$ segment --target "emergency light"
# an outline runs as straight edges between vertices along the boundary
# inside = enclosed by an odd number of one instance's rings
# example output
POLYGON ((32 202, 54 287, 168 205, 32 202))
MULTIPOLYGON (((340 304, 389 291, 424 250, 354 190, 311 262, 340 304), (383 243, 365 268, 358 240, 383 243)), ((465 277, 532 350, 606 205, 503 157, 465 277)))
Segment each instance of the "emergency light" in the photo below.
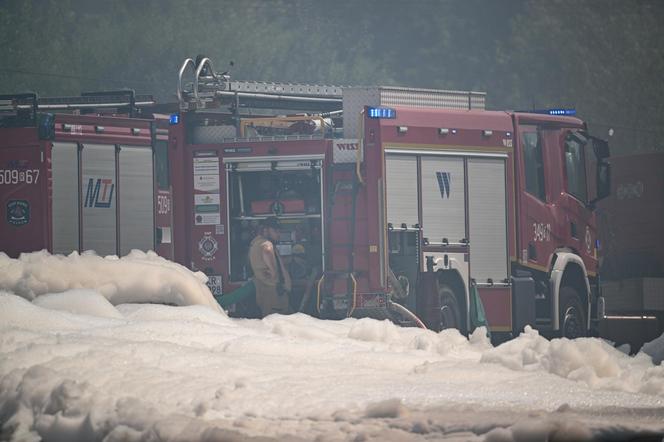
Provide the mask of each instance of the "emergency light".
POLYGON ((170 125, 177 125, 179 122, 179 114, 175 113, 177 114, 174 114, 170 115, 170 125))
POLYGON ((521 113, 534 114, 555 115, 560 115, 570 117, 568 116, 576 115, 576 109, 554 108, 556 109, 541 109, 525 110, 515 111, 521 113))
POLYGON ((396 113, 395 109, 384 107, 369 107, 367 110, 367 114, 369 118, 392 119, 396 119, 396 113))
POLYGON ((576 109, 554 108, 552 109, 544 109, 530 111, 533 113, 544 114, 559 116, 571 116, 576 115, 576 109))
POLYGON ((576 110, 574 109, 549 109, 549 115, 563 115, 567 116, 576 115, 576 110))

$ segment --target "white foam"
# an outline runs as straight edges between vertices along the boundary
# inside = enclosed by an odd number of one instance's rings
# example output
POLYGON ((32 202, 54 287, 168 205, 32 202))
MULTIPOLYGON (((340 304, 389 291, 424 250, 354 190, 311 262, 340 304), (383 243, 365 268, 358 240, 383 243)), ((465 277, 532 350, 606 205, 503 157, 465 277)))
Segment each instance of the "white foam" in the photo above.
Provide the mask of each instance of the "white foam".
POLYGON ((601 339, 583 338, 574 340, 562 339, 548 340, 539 335, 537 331, 528 326, 519 337, 487 351, 482 355, 481 362, 496 363, 515 370, 534 371, 542 371, 572 380, 584 382, 591 387, 659 395, 664 393, 664 367, 655 367, 648 356, 642 353, 634 357, 630 357, 601 339))
POLYGON ((177 305, 187 305, 200 304, 221 311, 206 285, 207 277, 200 272, 194 273, 180 265, 169 261, 151 252, 133 250, 128 255, 121 258, 114 256, 101 257, 89 251, 81 255, 75 252, 68 256, 52 255, 45 251, 23 254, 17 259, 12 259, 0 251, 0 288, 11 292, 30 300, 44 294, 62 292, 73 289, 93 289, 105 297, 113 305, 125 303, 163 303, 177 305))
POLYGON ((493 349, 482 328, 466 338, 453 329, 438 333, 369 319, 320 320, 304 315, 271 315, 261 320, 234 319, 197 301, 210 296, 199 276, 149 255, 136 255, 130 260, 89 256, 56 257, 39 252, 14 260, 0 257, 0 279, 8 292, 0 293, 0 436, 16 440, 119 441, 183 440, 241 440, 259 435, 282 440, 413 440, 449 438, 453 440, 519 440, 561 437, 576 438, 633 435, 635 431, 664 431, 664 397, 662 368, 644 353, 632 358, 598 339, 546 340, 530 329, 517 338, 493 349), (200 305, 119 304, 118 300, 148 302, 177 299, 200 305), (157 281, 139 281, 153 271, 157 281))
POLYGON ((42 295, 34 299, 33 304, 37 305, 43 308, 57 310, 65 311, 76 314, 120 319, 124 317, 108 300, 95 290, 85 289, 74 289, 59 293, 42 295))
POLYGON ((655 364, 661 364, 664 359, 664 334, 649 342, 644 344, 640 351, 650 356, 655 364))

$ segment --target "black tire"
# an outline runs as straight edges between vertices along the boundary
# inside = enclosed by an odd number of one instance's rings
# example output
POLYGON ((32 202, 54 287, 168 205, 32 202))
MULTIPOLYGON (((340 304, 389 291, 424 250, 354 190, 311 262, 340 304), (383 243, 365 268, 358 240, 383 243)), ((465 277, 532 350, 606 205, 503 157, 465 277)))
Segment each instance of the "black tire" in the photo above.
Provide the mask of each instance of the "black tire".
POLYGON ((563 286, 560 291, 560 325, 559 336, 571 339, 587 336, 588 331, 586 325, 586 317, 585 310, 581 302, 580 297, 576 289, 570 286, 563 286))
POLYGON ((438 298, 437 309, 432 316, 434 320, 433 326, 434 330, 439 331, 450 328, 456 328, 462 333, 464 333, 461 311, 457 299, 453 290, 447 284, 441 283, 438 287, 438 298))

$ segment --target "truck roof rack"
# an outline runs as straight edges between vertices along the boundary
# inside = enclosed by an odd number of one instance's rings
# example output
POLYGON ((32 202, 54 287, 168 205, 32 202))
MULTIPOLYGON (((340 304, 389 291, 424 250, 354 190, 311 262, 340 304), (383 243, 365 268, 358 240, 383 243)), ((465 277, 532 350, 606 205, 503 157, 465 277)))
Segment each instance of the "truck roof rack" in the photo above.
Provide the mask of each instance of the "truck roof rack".
POLYGON ((345 87, 329 85, 299 84, 231 80, 227 71, 220 74, 215 72, 211 60, 200 55, 195 63, 190 57, 186 59, 179 70, 177 95, 181 111, 219 109, 223 103, 227 104, 237 117, 242 109, 245 114, 260 114, 260 112, 245 112, 248 110, 271 109, 273 114, 284 111, 294 111, 323 114, 359 111, 358 105, 394 105, 421 107, 472 109, 485 109, 486 93, 482 92, 377 86, 365 87, 345 87), (184 86, 184 75, 187 70, 193 71, 193 81, 184 86))
POLYGON ((131 117, 135 117, 140 108, 153 106, 155 101, 152 95, 138 95, 132 90, 88 92, 83 93, 79 96, 53 97, 40 97, 35 93, 28 93, 5 95, 0 95, 0 127, 24 127, 36 125, 38 111, 67 111, 78 110, 83 112, 104 109, 116 109, 121 112, 125 112, 131 117))
POLYGON ((211 60, 206 57, 199 57, 198 65, 190 58, 186 59, 179 70, 177 96, 181 110, 193 110, 218 108, 223 101, 231 105, 232 109, 247 108, 291 110, 321 113, 339 111, 342 107, 342 88, 337 86, 246 81, 231 81, 230 77, 227 72, 219 74, 215 72, 211 60), (184 73, 190 69, 193 73, 193 81, 185 86, 184 81, 184 73))
POLYGON ((38 101, 37 94, 33 93, 23 93, 21 94, 0 95, 0 127, 18 127, 35 126, 38 109, 38 101))
POLYGON ((11 108, 24 109, 36 106, 36 110, 61 110, 84 109, 109 108, 121 108, 125 107, 134 109, 142 107, 152 106, 156 103, 152 95, 143 94, 138 95, 132 90, 119 90, 115 91, 83 92, 80 96, 48 97, 39 97, 34 93, 30 93, 6 95, 0 96, 0 111, 11 108))
POLYGON ((77 109, 114 108, 129 107, 133 108, 150 106, 156 103, 152 95, 137 95, 132 91, 103 91, 101 92, 87 92, 80 95, 82 96, 64 97, 47 97, 39 98, 38 107, 41 110, 56 110, 77 109))

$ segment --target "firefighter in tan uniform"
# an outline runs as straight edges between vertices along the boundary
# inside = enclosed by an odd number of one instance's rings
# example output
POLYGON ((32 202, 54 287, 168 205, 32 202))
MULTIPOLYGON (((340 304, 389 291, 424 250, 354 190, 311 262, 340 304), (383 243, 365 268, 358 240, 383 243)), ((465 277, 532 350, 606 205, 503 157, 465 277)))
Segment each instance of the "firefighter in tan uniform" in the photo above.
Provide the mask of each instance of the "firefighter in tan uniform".
POLYGON ((260 222, 257 236, 252 240, 249 250, 249 257, 254 276, 254 281, 256 288, 256 302, 261 311, 263 316, 275 313, 285 314, 290 313, 289 302, 289 293, 291 289, 291 283, 290 276, 283 263, 274 244, 279 238, 279 220, 275 217, 270 217, 260 222))

